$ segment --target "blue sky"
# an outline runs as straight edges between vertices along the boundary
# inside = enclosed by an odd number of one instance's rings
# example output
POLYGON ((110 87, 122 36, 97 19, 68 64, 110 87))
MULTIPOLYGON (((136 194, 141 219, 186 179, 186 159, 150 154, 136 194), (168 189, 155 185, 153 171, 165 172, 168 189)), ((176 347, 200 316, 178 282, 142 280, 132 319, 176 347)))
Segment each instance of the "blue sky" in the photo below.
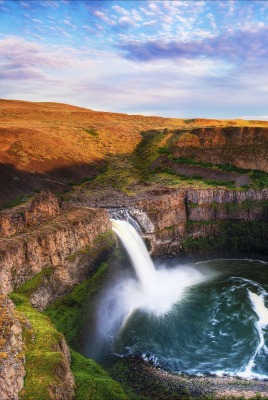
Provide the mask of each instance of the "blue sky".
POLYGON ((268 119, 268 1, 248 0, 195 0, 118 0, 0 0, 0 97, 34 101, 51 101, 67 103, 97 110, 149 115, 158 115, 182 118, 202 117, 213 118, 225 118, 268 119))

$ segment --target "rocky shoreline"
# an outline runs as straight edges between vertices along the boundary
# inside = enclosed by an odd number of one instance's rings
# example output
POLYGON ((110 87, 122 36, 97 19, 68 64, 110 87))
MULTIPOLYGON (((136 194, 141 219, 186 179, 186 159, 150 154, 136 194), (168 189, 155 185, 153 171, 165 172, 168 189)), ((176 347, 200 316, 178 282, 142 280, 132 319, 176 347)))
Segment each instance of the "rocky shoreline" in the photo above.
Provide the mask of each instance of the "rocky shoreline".
POLYGON ((214 375, 206 375, 202 376, 179 374, 165 371, 151 363, 145 362, 141 357, 135 356, 126 356, 122 358, 112 358, 109 370, 113 378, 119 381, 124 389, 129 386, 132 389, 127 393, 131 400, 136 398, 132 397, 131 390, 139 395, 141 399, 169 400, 196 399, 208 400, 225 399, 253 399, 268 398, 268 380, 246 379, 225 375, 221 377, 214 375))

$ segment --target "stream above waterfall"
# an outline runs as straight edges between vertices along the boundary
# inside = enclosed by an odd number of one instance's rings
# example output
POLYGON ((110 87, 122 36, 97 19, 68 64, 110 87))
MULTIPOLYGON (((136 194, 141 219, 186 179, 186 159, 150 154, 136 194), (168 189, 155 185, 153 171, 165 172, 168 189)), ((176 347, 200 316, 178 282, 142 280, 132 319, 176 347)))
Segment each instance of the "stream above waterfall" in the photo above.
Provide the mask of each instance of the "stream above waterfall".
POLYGON ((131 259, 133 269, 126 268, 123 264, 116 279, 104 288, 97 304, 96 323, 88 341, 84 344, 83 353, 100 361, 110 354, 114 354, 118 356, 137 355, 159 367, 168 371, 192 374, 216 374, 220 376, 226 374, 250 378, 268 379, 268 262, 262 260, 244 259, 218 259, 194 261, 184 261, 180 258, 159 259, 153 263, 137 232, 124 221, 114 221, 113 228, 123 243, 131 259))

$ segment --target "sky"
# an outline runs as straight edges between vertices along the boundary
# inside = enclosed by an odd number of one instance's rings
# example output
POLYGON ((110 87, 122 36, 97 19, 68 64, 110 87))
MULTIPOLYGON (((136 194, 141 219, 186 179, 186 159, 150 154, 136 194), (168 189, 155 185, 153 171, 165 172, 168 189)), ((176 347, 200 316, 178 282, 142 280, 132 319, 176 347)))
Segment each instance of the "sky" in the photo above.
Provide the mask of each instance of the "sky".
POLYGON ((268 120, 268 1, 262 0, 95 0, 0 0, 0 98, 34 101, 48 101, 65 103, 85 107, 95 110, 183 118, 239 118, 268 120))

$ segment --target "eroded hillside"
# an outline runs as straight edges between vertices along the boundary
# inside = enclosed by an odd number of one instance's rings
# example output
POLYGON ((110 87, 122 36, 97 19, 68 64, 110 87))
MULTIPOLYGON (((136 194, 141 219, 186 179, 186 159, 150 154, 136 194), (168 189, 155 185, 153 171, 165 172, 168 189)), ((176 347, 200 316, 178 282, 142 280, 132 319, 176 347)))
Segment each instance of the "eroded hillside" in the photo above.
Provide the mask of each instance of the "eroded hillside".
MULTIPOLYGON (((140 142, 142 137, 141 132, 157 129, 180 130, 186 130, 203 127, 215 127, 238 126, 267 127, 268 123, 260 121, 228 121, 197 119, 186 120, 156 117, 99 112, 63 104, 51 103, 37 103, 7 100, 0 100, 0 206, 4 205, 11 200, 32 192, 44 189, 68 190, 75 183, 90 180, 99 175, 106 169, 106 176, 99 181, 99 186, 107 182, 107 166, 108 164, 108 183, 111 179, 109 172, 112 168, 112 180, 118 180, 114 177, 116 173, 123 182, 121 186, 127 185, 130 177, 130 184, 139 180, 139 170, 141 160, 130 160, 129 156, 140 142), (128 176, 124 178, 127 171, 128 176)), ((263 151, 261 146, 261 159, 263 151)))

